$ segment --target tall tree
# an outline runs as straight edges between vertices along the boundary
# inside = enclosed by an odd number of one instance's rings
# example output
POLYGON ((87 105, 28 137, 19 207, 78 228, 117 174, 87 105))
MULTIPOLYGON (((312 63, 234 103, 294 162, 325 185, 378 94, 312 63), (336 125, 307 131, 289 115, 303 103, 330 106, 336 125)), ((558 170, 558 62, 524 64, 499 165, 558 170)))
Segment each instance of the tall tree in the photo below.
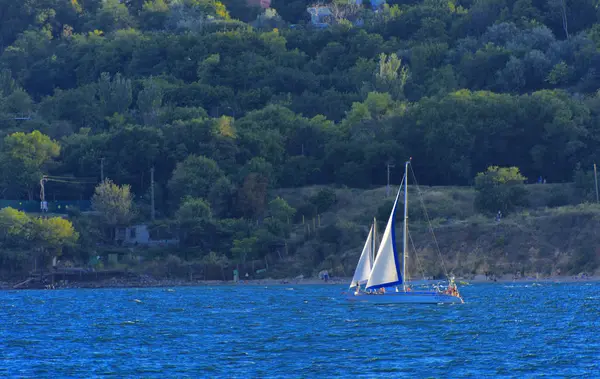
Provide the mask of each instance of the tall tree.
POLYGON ((4 138, 4 144, 0 153, 0 170, 3 186, 6 192, 5 196, 9 194, 18 198, 25 192, 29 200, 33 200, 36 187, 38 187, 43 174, 49 169, 52 164, 54 159, 60 154, 60 147, 58 143, 47 136, 38 131, 34 131, 28 134, 21 132, 14 133, 4 138))
POLYGON ((174 204, 178 204, 180 200, 187 196, 202 198, 206 198, 211 188, 224 174, 213 159, 202 156, 191 155, 182 162, 178 163, 168 184, 168 187, 171 193, 171 198, 174 204))
POLYGON ((108 179, 106 179, 96 187, 92 200, 93 209, 99 212, 102 222, 105 228, 105 234, 114 242, 115 228, 119 226, 124 226, 128 224, 134 216, 133 203, 133 197, 130 191, 130 185, 119 186, 108 179))
POLYGON ((520 172, 517 167, 505 167, 491 166, 484 172, 478 173, 475 179, 475 187, 478 192, 475 200, 475 204, 481 211, 493 213, 500 211, 505 215, 517 207, 525 205, 527 191, 524 189, 523 184, 526 179, 520 172))
POLYGON ((79 233, 75 231, 71 221, 65 219, 60 217, 40 218, 31 219, 31 237, 33 245, 37 252, 36 259, 43 269, 47 258, 52 255, 59 256, 62 254, 64 248, 75 246, 79 238, 79 233))
POLYGON ((138 108, 142 115, 144 123, 148 125, 154 125, 157 120, 159 110, 162 104, 163 97, 163 93, 162 89, 152 77, 143 83, 144 88, 138 93, 137 104, 138 108))

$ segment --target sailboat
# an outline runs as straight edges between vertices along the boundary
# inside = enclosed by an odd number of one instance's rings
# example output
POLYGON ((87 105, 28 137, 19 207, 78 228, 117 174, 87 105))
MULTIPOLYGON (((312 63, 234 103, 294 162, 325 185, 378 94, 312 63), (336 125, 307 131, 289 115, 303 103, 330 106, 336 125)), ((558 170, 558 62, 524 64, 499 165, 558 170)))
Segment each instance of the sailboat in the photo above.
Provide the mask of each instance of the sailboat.
POLYGON ((367 283, 370 275, 375 258, 376 237, 376 220, 374 220, 361 254, 353 277, 349 288, 351 289, 367 283))
POLYGON ((385 304, 390 303, 428 303, 432 304, 447 303, 464 303, 455 283, 454 278, 450 278, 447 290, 443 291, 438 288, 430 291, 422 291, 412 290, 407 281, 407 269, 406 264, 408 241, 408 171, 411 160, 405 162, 405 172, 402 182, 404 186, 403 246, 401 255, 397 253, 396 244, 395 221, 398 202, 402 189, 401 185, 396 196, 387 224, 374 260, 371 265, 369 251, 374 245, 374 227, 372 227, 364 247, 350 288, 356 288, 356 291, 347 293, 347 300, 354 301, 385 304), (360 286, 366 282, 365 288, 361 290, 360 286), (369 275, 364 274, 370 268, 369 275))

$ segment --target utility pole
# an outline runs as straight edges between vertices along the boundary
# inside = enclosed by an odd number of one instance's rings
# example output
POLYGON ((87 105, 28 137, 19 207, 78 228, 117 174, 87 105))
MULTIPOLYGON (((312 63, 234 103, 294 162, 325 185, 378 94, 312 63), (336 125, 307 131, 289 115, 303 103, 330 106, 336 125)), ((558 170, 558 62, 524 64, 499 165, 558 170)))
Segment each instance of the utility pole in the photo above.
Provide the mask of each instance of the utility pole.
POLYGON ((390 168, 392 168, 396 166, 390 161, 389 160, 386 164, 387 168, 387 180, 386 193, 386 197, 389 197, 390 189, 390 168))
POLYGON ((154 165, 151 169, 151 217, 154 222, 155 218, 155 201, 154 182, 154 170, 155 172, 154 165))
POLYGON ((595 163, 594 164, 594 171, 595 185, 596 201, 597 203, 600 202, 599 199, 598 184, 597 171, 597 167, 595 163))
POLYGON ((42 213, 47 212, 48 210, 47 203, 45 199, 45 183, 47 180, 47 176, 43 175, 40 181, 40 209, 42 213))
POLYGON ((106 158, 102 157, 100 160, 101 164, 101 182, 104 182, 104 159, 106 158))

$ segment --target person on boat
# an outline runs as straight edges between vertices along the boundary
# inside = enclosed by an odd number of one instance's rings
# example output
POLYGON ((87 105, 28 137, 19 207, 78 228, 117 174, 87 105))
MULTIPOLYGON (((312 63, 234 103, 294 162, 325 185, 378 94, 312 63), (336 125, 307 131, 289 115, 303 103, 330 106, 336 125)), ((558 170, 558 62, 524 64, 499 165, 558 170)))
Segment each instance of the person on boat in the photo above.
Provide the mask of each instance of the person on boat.
POLYGON ((455 283, 452 279, 448 287, 447 293, 452 296, 458 297, 458 291, 455 283))
POLYGON ((356 283, 356 290, 355 294, 358 295, 360 291, 360 284, 358 280, 356 283))

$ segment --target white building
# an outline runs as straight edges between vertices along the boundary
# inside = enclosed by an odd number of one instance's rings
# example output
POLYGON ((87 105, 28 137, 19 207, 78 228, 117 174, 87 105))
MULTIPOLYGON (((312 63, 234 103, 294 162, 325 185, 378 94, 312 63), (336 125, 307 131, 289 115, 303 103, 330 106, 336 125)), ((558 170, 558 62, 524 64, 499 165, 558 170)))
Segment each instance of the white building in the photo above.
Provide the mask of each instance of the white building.
POLYGON ((141 224, 143 225, 133 225, 133 226, 117 228, 115 235, 115 241, 119 242, 125 245, 159 246, 168 245, 177 245, 180 241, 177 239, 152 240, 152 239, 148 230, 147 225, 141 224))
POLYGON ((328 25, 331 20, 332 13, 329 7, 316 5, 312 7, 307 8, 308 13, 310 13, 311 17, 311 23, 315 26, 324 26, 328 25))

